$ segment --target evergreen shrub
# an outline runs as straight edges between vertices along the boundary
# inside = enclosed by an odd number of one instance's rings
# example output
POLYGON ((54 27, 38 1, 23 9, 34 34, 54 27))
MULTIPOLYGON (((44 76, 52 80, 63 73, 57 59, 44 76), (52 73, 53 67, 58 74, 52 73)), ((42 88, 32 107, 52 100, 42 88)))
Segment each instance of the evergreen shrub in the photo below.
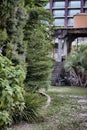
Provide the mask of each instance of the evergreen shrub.
POLYGON ((25 107, 22 113, 22 119, 25 121, 30 122, 28 123, 32 122, 30 123, 34 122, 32 123, 42 121, 44 120, 42 114, 41 113, 41 109, 45 102, 46 102, 46 98, 41 95, 37 93, 26 93, 25 96, 25 107))
POLYGON ((0 129, 7 129, 7 127, 11 124, 13 120, 12 119, 13 115, 17 110, 21 112, 23 111, 25 105, 24 100, 23 94, 24 92, 23 85, 23 81, 25 77, 25 73, 22 68, 22 67, 18 65, 19 66, 14 66, 11 61, 7 58, 1 55, 0 56, 0 129))

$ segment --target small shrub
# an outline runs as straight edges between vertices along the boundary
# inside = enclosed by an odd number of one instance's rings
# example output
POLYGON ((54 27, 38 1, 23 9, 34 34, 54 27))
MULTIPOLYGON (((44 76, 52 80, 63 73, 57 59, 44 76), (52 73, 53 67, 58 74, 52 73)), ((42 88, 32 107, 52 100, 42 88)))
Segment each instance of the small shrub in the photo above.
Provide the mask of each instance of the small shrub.
POLYGON ((7 58, 1 55, 0 56, 0 127, 6 129, 7 125, 8 126, 12 123, 12 119, 13 115, 16 111, 17 110, 19 110, 20 112, 24 109, 25 103, 24 105, 23 91, 24 93, 23 86, 23 81, 25 77, 25 73, 21 67, 19 66, 14 66, 11 61, 7 58))
POLYGON ((46 100, 45 97, 43 97, 40 95, 36 93, 26 93, 25 98, 25 107, 23 113, 22 112, 23 120, 24 120, 28 122, 34 122, 43 121, 43 116, 41 115, 41 111, 40 110, 42 106, 46 100))

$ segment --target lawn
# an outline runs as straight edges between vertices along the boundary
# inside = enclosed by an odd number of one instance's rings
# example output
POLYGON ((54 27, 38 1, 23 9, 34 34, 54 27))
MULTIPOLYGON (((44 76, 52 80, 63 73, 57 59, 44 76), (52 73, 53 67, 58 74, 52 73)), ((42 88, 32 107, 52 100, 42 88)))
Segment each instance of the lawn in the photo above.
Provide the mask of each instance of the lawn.
POLYGON ((32 124, 23 124, 23 123, 17 126, 14 126, 16 127, 12 129, 15 130, 87 130, 87 88, 65 87, 50 87, 47 92, 48 96, 49 94, 51 98, 51 101, 50 105, 46 108, 43 107, 41 111, 42 116, 43 114, 44 119, 44 120, 45 121, 32 124))

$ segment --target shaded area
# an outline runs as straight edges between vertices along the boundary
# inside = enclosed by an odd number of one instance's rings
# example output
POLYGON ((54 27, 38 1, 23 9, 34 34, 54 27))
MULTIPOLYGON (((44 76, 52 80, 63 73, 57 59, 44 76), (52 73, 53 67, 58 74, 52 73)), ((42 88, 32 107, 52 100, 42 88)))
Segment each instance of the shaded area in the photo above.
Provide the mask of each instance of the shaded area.
POLYGON ((53 73, 52 71, 51 84, 53 86, 70 86, 71 85, 70 83, 69 76, 70 78, 70 73, 69 72, 65 70, 64 66, 64 62, 56 62, 54 68, 53 73))

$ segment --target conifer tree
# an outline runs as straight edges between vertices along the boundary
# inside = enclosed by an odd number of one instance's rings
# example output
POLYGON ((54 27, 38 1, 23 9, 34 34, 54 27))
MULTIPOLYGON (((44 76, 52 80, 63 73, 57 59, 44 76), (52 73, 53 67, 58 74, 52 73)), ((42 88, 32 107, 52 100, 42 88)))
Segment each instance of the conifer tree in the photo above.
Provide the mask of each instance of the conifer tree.
POLYGON ((4 34, 4 40, 1 40, 0 44, 2 48, 2 53, 5 57, 6 56, 16 64, 24 64, 25 60, 25 44, 23 42, 24 32, 23 34, 23 29, 25 25, 26 21, 26 12, 23 6, 23 0, 1 0, 0 3, 0 24, 1 34, 4 34))
POLYGON ((18 1, 17 5, 18 3, 17 7, 14 7, 13 11, 11 11, 9 19, 8 17, 7 26, 7 31, 8 35, 11 45, 10 47, 12 48, 10 49, 9 46, 7 50, 9 53, 7 53, 7 57, 8 57, 16 64, 21 64, 23 65, 25 61, 25 45, 23 40, 24 36, 23 29, 25 25, 26 21, 26 14, 25 10, 22 5, 21 2, 18 1), (9 52, 9 50, 12 50, 12 51, 9 52))
POLYGON ((50 82, 50 78, 52 66, 52 62, 50 56, 51 44, 50 33, 50 29, 48 32, 49 27, 49 23, 51 16, 49 12, 43 8, 43 6, 46 2, 47 1, 43 1, 43 4, 41 0, 38 1, 40 2, 36 1, 35 1, 33 6, 29 10, 29 17, 27 21, 27 23, 25 27, 25 40, 27 43, 27 50, 26 61, 28 66, 27 67, 27 74, 25 82, 26 82, 28 92, 29 91, 35 91, 41 88, 47 88, 49 86, 50 82), (48 25, 46 23, 47 21, 48 25), (34 5, 34 9, 33 7, 34 5))

